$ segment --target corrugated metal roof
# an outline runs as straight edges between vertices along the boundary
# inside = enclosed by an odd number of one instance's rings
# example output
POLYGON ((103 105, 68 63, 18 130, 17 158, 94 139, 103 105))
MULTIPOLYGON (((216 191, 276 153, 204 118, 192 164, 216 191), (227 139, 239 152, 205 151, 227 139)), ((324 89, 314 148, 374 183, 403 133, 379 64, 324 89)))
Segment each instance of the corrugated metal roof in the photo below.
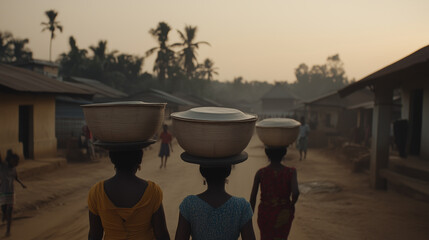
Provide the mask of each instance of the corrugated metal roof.
POLYGON ((178 97, 185 100, 189 101, 196 104, 200 106, 209 106, 222 107, 223 105, 215 101, 203 97, 199 97, 194 95, 182 93, 175 93, 174 96, 178 97))
POLYGON ((96 93, 95 98, 122 98, 128 96, 127 94, 111 87, 104 84, 96 80, 78 77, 69 77, 74 81, 78 83, 72 83, 76 86, 82 88, 86 90, 92 91, 96 93))
POLYGON ((358 105, 358 104, 370 102, 374 100, 374 93, 367 89, 361 89, 358 91, 354 92, 347 96, 343 98, 341 98, 338 92, 332 92, 330 93, 306 102, 304 103, 307 105, 328 106, 347 108, 351 106, 358 105))
POLYGON ((160 90, 154 89, 150 89, 147 91, 145 91, 134 94, 131 96, 125 98, 122 100, 136 100, 148 102, 165 102, 170 105, 195 107, 199 105, 197 104, 180 98, 172 95, 160 90))
POLYGON ((12 65, 19 66, 36 65, 41 65, 46 66, 55 67, 59 68, 60 66, 61 65, 57 62, 53 62, 45 60, 37 59, 32 59, 28 61, 21 63, 23 62, 16 62, 12 63, 12 65))
POLYGON ((0 85, 11 89, 16 91, 23 92, 46 93, 78 94, 83 95, 92 95, 95 94, 91 91, 85 90, 69 84, 56 80, 33 71, 22 68, 16 67, 9 65, 4 64, 0 64, 0 85))
MULTIPOLYGON (((341 96, 345 96, 359 89, 367 86, 372 85, 379 79, 384 77, 398 72, 417 65, 427 63, 422 67, 428 72, 427 66, 429 62, 429 45, 426 46, 407 56, 371 74, 358 81, 347 86, 343 88, 338 91, 341 96)), ((408 79, 402 79, 402 81, 406 81, 408 79)))

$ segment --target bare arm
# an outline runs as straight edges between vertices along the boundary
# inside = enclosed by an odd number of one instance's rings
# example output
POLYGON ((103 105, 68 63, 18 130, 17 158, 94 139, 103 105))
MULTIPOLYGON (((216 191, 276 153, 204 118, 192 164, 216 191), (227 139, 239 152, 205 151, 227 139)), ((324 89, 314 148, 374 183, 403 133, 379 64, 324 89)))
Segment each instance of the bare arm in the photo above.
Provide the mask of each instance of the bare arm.
POLYGON ((173 137, 170 133, 171 138, 169 142, 169 147, 170 145, 171 152, 173 152, 172 144, 173 140, 173 137))
POLYGON ((152 217, 151 221, 155 236, 156 239, 159 240, 170 240, 170 238, 167 227, 165 217, 163 206, 162 203, 159 208, 152 216, 152 217))
POLYGON ((250 202, 253 213, 254 212, 258 190, 260 182, 260 172, 258 171, 255 175, 254 181, 250 198, 250 202))
POLYGON ((291 203, 293 208, 299 197, 300 192, 299 191, 297 177, 297 173, 295 169, 294 170, 292 174, 291 187, 292 195, 292 199, 291 203))
POLYGON ((175 240, 188 240, 190 239, 191 231, 191 227, 189 222, 180 214, 179 216, 179 220, 177 229, 176 231, 175 240))
POLYGON ((240 231, 242 239, 243 240, 254 240, 256 239, 255 236, 252 221, 252 219, 250 219, 242 228, 240 231))
POLYGON ((101 221, 100 217, 99 216, 94 214, 90 211, 89 212, 89 219, 90 227, 88 236, 88 240, 102 240, 104 231, 101 221))
POLYGON ((23 188, 27 188, 21 181, 18 177, 18 174, 16 174, 15 179, 19 184, 20 182, 20 184, 23 188))

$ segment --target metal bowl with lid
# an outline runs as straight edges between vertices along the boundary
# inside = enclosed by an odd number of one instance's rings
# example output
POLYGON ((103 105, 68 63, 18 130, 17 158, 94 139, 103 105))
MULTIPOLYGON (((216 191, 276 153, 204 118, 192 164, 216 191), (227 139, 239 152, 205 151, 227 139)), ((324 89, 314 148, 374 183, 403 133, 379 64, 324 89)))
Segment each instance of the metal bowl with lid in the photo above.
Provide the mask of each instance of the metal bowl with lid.
POLYGON ((113 143, 118 142, 140 142, 145 141, 153 137, 155 133, 159 130, 164 119, 164 116, 166 103, 150 103, 139 101, 126 101, 122 102, 118 102, 102 103, 82 105, 87 125, 97 139, 103 142, 109 142, 113 143))
POLYGON ((233 156, 241 153, 247 146, 253 134, 257 116, 244 113, 236 109, 231 108, 211 107, 199 107, 181 112, 176 112, 171 114, 173 131, 177 139, 179 144, 188 154, 199 157, 210 158, 221 158, 233 156))
POLYGON ((299 132, 299 128, 301 124, 297 121, 293 119, 287 118, 268 118, 256 123, 256 131, 259 138, 266 146, 276 147, 280 147, 287 146, 294 142, 298 136, 299 132))

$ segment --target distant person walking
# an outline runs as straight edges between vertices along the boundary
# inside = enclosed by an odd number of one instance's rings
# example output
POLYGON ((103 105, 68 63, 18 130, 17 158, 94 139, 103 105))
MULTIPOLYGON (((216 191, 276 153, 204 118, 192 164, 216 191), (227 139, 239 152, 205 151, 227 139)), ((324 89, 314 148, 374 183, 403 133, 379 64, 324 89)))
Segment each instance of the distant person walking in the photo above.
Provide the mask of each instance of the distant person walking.
POLYGON ((173 151, 171 143, 172 141, 172 136, 168 131, 168 127, 165 123, 163 126, 163 131, 160 135, 161 143, 159 154, 159 156, 161 159, 161 163, 160 168, 164 167, 165 169, 166 167, 167 160, 170 155, 170 150, 173 151))
POLYGON ((92 133, 87 125, 84 125, 82 128, 82 134, 84 137, 84 145, 87 151, 87 155, 91 161, 95 159, 95 152, 93 142, 93 137, 92 133))
POLYGON ((275 148, 266 147, 265 152, 270 162, 269 166, 259 169, 255 175, 254 182, 250 199, 250 202, 253 212, 255 208, 259 184, 261 188, 261 201, 258 208, 258 218, 257 222, 260 230, 261 240, 287 239, 290 231, 295 211, 295 204, 298 200, 299 194, 296 169, 284 166, 280 163, 287 151, 287 147, 275 148))
POLYGON ((27 188, 20 180, 17 173, 16 168, 19 162, 19 155, 15 154, 9 149, 4 162, 2 160, 0 155, 0 203, 2 211, 2 222, 7 221, 7 228, 5 236, 7 237, 10 236, 10 231, 12 220, 13 207, 15 202, 14 185, 15 180, 20 183, 23 188, 27 188))
POLYGON ((302 118, 300 119, 301 125, 299 130, 298 143, 298 147, 300 155, 300 159, 298 160, 306 159, 307 151, 308 140, 308 136, 310 131, 310 128, 308 124, 307 125, 304 117, 300 117, 302 118), (303 155, 304 152, 304 157, 303 155))

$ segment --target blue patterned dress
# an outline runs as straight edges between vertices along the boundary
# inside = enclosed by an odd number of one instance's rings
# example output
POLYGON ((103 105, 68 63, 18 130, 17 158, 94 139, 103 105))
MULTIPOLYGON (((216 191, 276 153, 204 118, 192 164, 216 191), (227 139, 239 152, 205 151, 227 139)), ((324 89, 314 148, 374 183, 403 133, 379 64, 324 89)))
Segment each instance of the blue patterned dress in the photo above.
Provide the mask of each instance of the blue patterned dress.
POLYGON ((252 218, 253 213, 250 204, 244 198, 232 197, 222 205, 216 208, 213 207, 199 197, 194 195, 190 195, 185 198, 179 207, 181 215, 191 224, 191 235, 193 240, 235 240, 239 237, 241 228, 252 218))

